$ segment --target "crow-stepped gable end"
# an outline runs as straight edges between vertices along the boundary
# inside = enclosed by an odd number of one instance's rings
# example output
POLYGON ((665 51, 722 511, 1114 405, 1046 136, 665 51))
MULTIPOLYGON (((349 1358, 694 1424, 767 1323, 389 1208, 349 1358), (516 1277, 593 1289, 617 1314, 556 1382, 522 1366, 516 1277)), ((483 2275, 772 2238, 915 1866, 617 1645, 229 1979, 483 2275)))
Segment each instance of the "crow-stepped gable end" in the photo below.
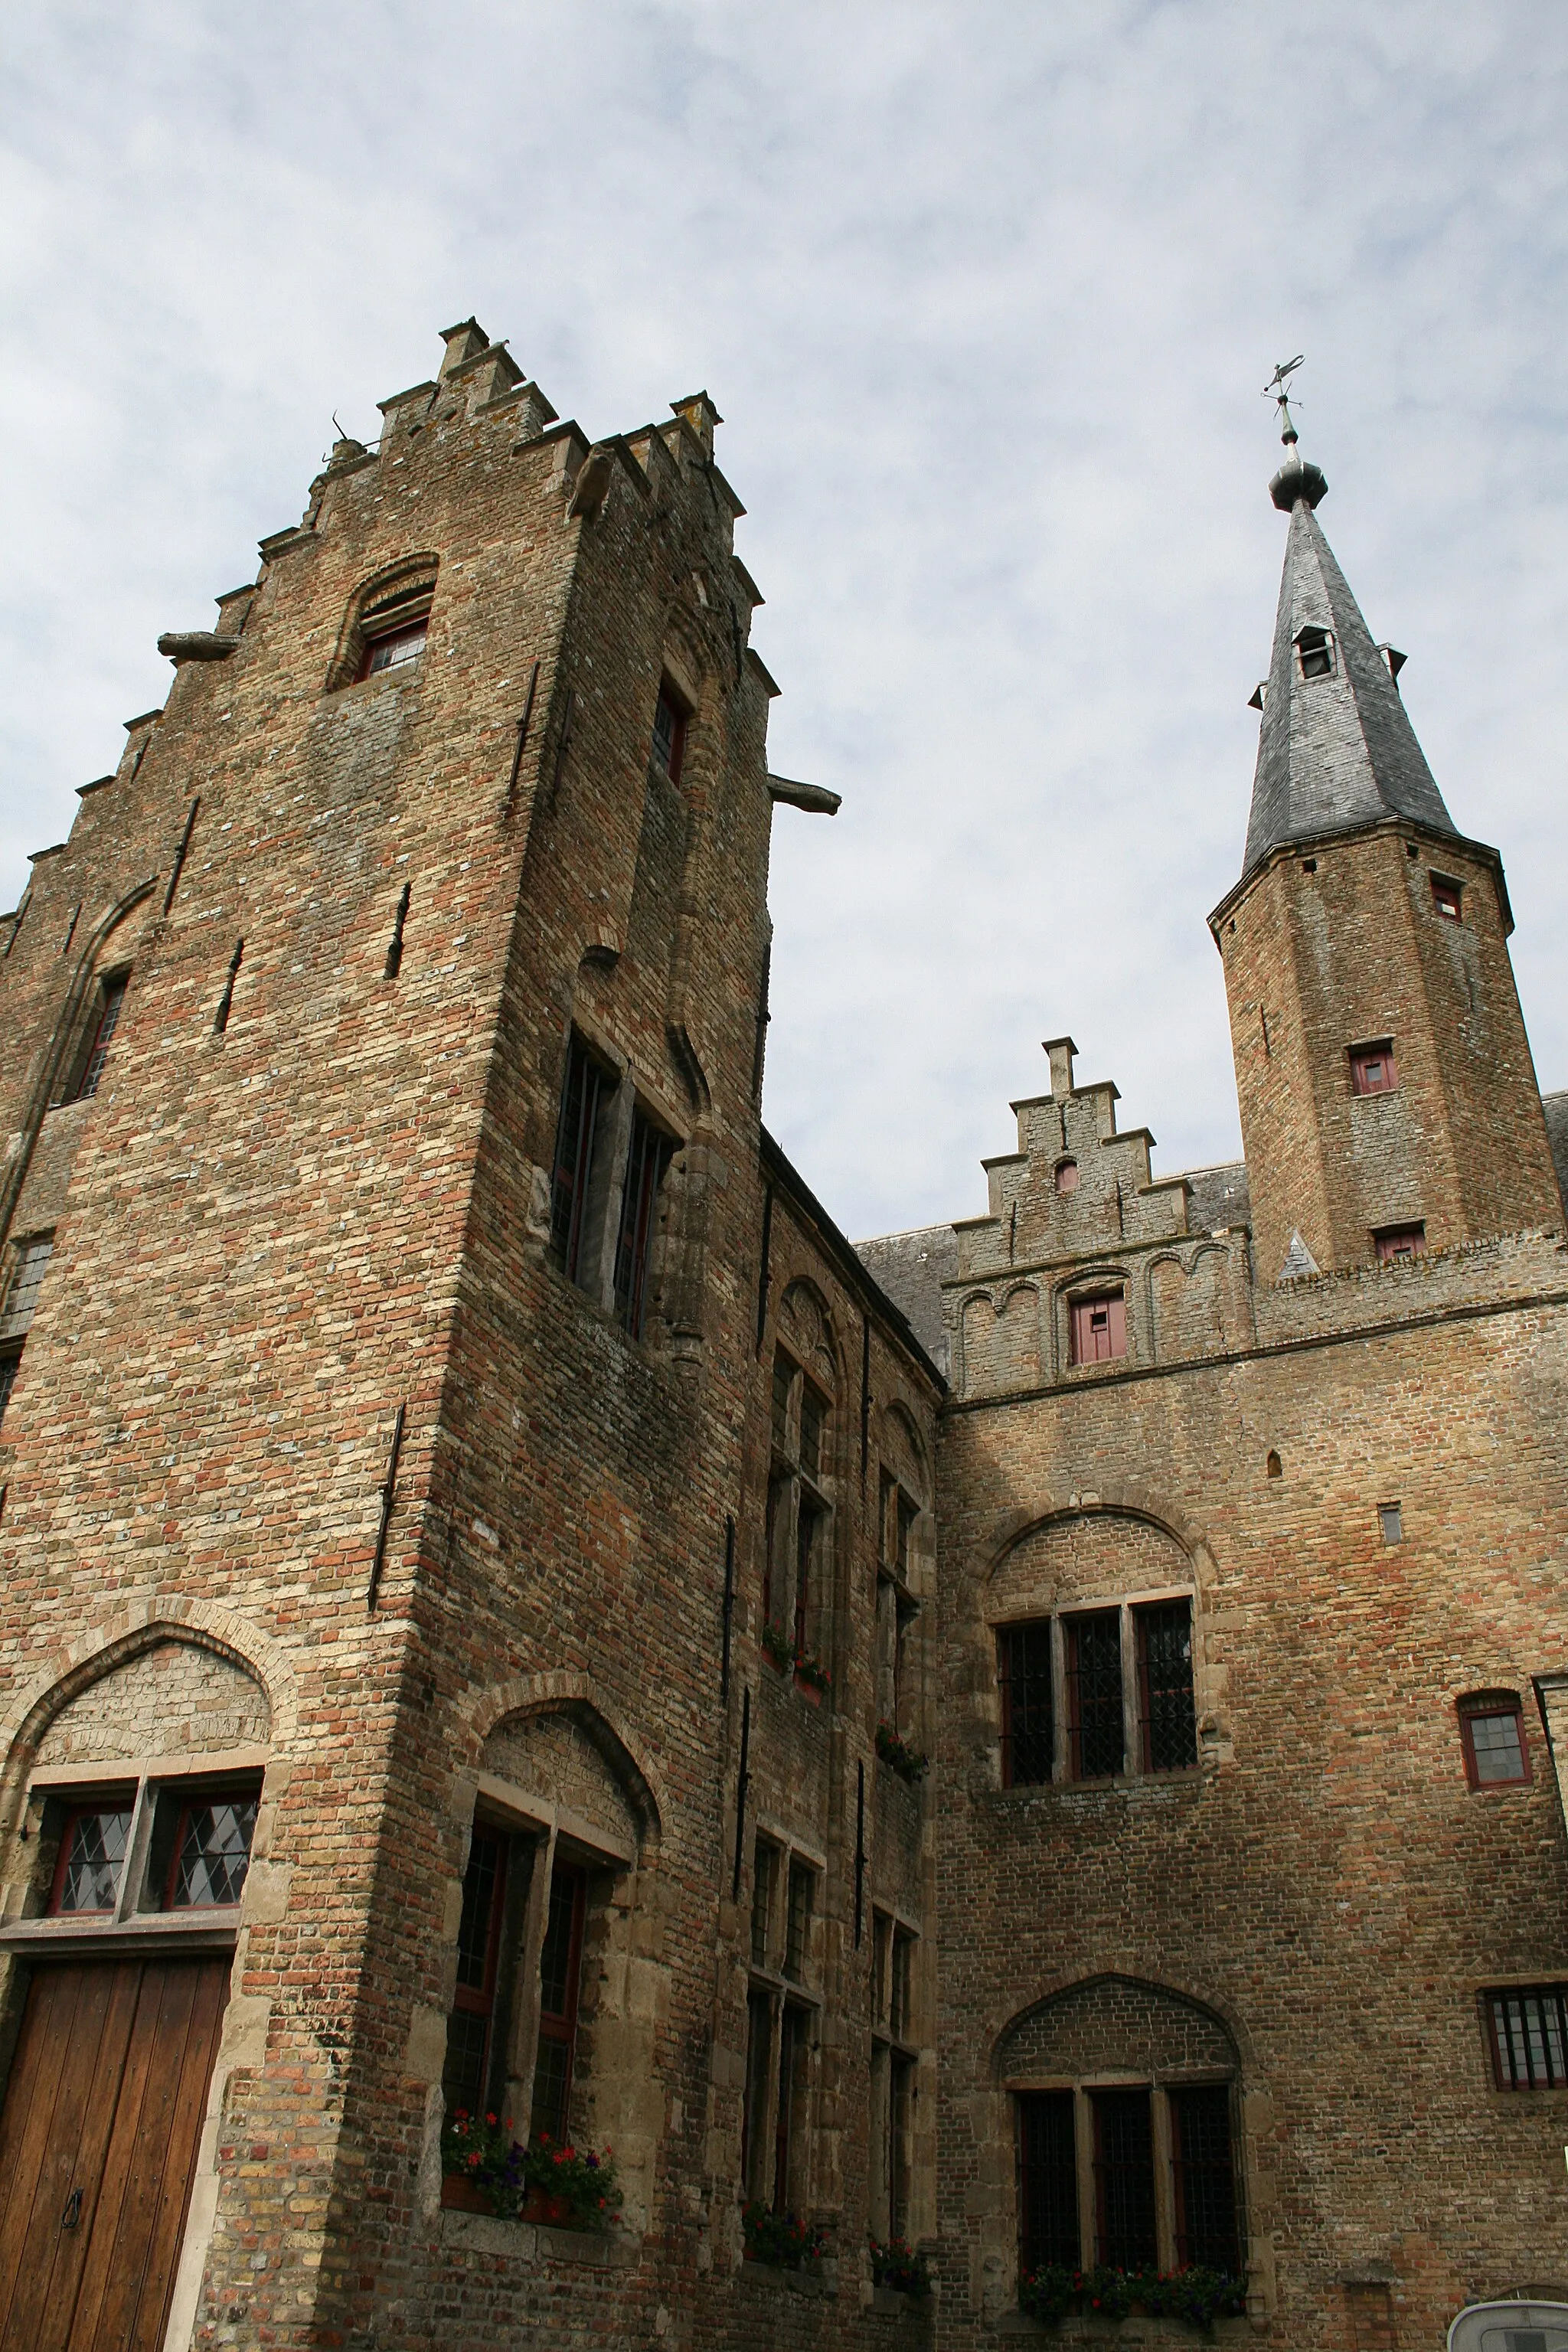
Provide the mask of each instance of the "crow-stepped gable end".
POLYGON ((1513 982, 1500 859, 1455 830, 1312 510, 1327 487, 1286 425, 1287 563, 1243 876, 1218 911, 1247 1160, 1173 1174, 1062 1035, 986 1172, 986 1214, 852 1245, 763 1126, 771 825, 837 809, 837 787, 769 772, 766 672, 705 392, 629 433, 590 438, 471 318, 445 331, 438 374, 385 401, 378 443, 340 436, 297 523, 262 541, 258 575, 162 639, 173 677, 0 930, 0 2343, 10 2346, 642 2352, 985 2352, 1050 2326, 1073 2341, 1125 2307, 1142 2345, 1434 2346, 1469 2303, 1568 2299, 1559 2172, 1568 2089, 1568 1628, 1554 1565, 1568 1546, 1568 1287, 1553 1147, 1568 1169, 1568 1096, 1540 1101, 1513 982))

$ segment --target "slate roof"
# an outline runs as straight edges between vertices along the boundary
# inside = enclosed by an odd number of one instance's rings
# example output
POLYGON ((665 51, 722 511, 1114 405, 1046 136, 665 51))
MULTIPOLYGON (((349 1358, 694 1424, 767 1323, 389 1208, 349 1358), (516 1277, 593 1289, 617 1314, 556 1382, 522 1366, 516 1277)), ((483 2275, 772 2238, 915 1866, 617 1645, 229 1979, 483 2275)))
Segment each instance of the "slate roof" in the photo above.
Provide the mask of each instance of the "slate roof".
POLYGON ((1245 876, 1281 845, 1348 831, 1394 816, 1451 834, 1456 832, 1404 708, 1388 663, 1377 647, 1310 505, 1302 496, 1291 511, 1243 868, 1245 876), (1337 653, 1332 675, 1304 677, 1295 646, 1299 633, 1310 625, 1331 632, 1337 653))

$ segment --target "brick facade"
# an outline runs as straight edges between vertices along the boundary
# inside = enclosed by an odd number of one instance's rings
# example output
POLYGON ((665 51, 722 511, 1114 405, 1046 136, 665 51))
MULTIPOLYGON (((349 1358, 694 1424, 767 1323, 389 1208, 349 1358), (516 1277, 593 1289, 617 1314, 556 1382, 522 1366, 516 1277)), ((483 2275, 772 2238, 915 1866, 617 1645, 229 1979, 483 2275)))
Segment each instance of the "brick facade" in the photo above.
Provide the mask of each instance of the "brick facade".
MULTIPOLYGON (((1557 2280, 1564 2091, 1493 2088, 1480 1995, 1564 1977, 1563 1804, 1535 1722, 1528 1781, 1468 1785, 1456 1702, 1536 1684, 1564 1746, 1562 1211, 1510 971, 1496 861, 1444 838, 1465 919, 1432 913, 1426 835, 1377 823, 1316 853, 1279 845, 1215 918, 1232 1002, 1248 1165, 1164 1179, 1060 1039, 977 1221, 852 1249, 760 1124, 772 809, 832 800, 768 777, 764 671, 707 396, 593 446, 470 320, 448 331, 440 376, 389 400, 376 448, 344 441, 212 630, 167 638, 175 679, 0 928, 5 1279, 47 1239, 47 1266, 0 1338, 19 1361, 0 1437, 4 2057, 37 1976, 110 1933, 50 1913, 66 1805, 100 1789, 254 1786, 259 1806, 242 1903, 214 1937, 233 1962, 164 2341, 203 2347, 981 2347, 1019 2331, 1016 2100, 1035 2091, 1222 2089, 1235 2128, 1251 2333, 1283 2347, 1432 2342, 1464 2300, 1557 2280), (462 2210, 444 2189, 441 2141, 474 1834, 510 1841, 505 1965, 516 1981, 490 2076, 519 2135, 538 2078, 548 1899, 558 1864, 584 1886, 569 2133, 616 2154, 626 2205, 605 2234, 462 2210), (1042 1779, 1005 1786, 998 1635, 1049 1627, 1058 1759, 1042 1779), (1077 1625, 1119 1626, 1128 1737, 1120 1772, 1078 1774, 1066 1715, 1077 1625), (1151 1609, 1192 1628, 1191 1761, 1156 1757, 1140 1690, 1151 1609), (821 2231, 826 2258, 800 2276, 742 2257, 747 2188, 821 2231), (865 2237, 880 2216, 925 2246, 938 2290, 924 2305, 874 2286, 865 2237), (1394 1035, 1400 1094, 1346 1100, 1346 1048, 1394 1035), (598 1104, 594 1163, 563 1160, 572 1070, 598 1104), (1422 1216, 1426 1254, 1380 1264, 1372 1231, 1422 1216), (660 1178, 650 1220, 636 1225, 638 1138, 660 1178), (1086 1354, 1084 1311, 1114 1296, 1103 1356, 1086 1354), (1317 1271, 1276 1280, 1296 1232, 1317 1271), (406 658, 372 658, 400 613, 406 658)), ((114 1926, 115 1952, 185 1931, 143 1906, 114 1926)))

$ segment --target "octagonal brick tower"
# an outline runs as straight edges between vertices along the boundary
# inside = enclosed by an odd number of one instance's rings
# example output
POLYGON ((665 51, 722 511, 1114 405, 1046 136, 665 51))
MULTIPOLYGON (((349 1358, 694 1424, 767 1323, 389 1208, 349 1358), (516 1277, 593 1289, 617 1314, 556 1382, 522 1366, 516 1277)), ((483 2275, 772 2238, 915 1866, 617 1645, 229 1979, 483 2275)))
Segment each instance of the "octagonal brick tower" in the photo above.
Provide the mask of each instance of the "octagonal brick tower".
POLYGON ((1313 512, 1328 487, 1321 469, 1300 458, 1286 411, 1286 460, 1269 488, 1289 525, 1268 679, 1258 691, 1262 726, 1242 877, 1209 919, 1224 962, 1259 1278, 1344 1267, 1562 1222, 1541 1101, 1506 944, 1512 924, 1500 853, 1456 830, 1405 712, 1395 680, 1405 656, 1374 642, 1313 512))

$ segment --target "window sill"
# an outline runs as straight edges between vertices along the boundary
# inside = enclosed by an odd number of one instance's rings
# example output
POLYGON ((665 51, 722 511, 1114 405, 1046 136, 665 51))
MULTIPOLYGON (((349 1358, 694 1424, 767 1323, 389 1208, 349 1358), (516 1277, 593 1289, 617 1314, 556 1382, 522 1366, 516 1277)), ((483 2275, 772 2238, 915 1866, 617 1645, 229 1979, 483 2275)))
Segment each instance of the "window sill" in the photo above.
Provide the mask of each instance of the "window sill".
POLYGON ((869 2308, 875 2313, 889 2315, 910 2315, 919 2316, 927 2315, 932 2306, 931 2296, 884 2286, 874 2286, 871 2291, 869 2308))
POLYGON ((120 1921, 99 1915, 76 1919, 55 1916, 11 1921, 0 1929, 0 1950, 17 1956, 38 1950, 56 1958, 79 1949, 93 1957, 124 1957, 158 1951, 184 1953, 227 1951, 235 1947, 239 1921, 238 1905, 207 1911, 157 1914, 120 1921))
POLYGON ((584 2269, 630 2268, 638 2260, 638 2242, 625 2232, 585 2231, 442 2209, 439 2218, 439 2239, 442 2246, 496 2255, 524 2264, 563 2263, 584 2269))
POLYGON ((1185 1791, 1194 1795, 1200 1792, 1205 1776, 1201 1764, 1168 1771, 1134 1775, 1125 1774, 1086 1780, 1061 1780, 976 1790, 976 1799, 1000 1810, 1024 1809, 1029 1802, 1046 1800, 1056 1801, 1118 1796, 1129 1798, 1168 1790, 1185 1791))
POLYGON ((817 2269, 797 2268, 743 2258, 739 2274, 742 2284, 823 2299, 835 2299, 837 2294, 837 2265, 827 2262, 817 2269))

